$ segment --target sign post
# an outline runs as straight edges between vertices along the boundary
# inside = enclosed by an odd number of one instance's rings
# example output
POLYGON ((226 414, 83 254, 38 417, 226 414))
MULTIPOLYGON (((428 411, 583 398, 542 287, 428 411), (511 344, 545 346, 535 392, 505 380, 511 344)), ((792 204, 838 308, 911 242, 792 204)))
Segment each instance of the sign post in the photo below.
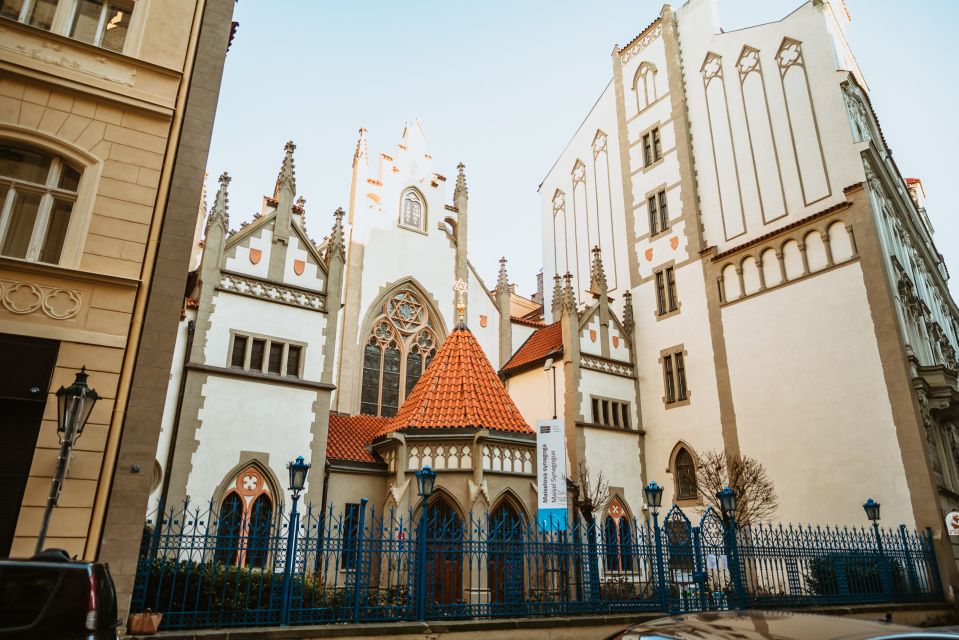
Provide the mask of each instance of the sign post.
POLYGON ((560 419, 536 421, 536 451, 538 502, 537 520, 540 531, 565 531, 568 527, 567 521, 566 452, 564 421, 560 419))

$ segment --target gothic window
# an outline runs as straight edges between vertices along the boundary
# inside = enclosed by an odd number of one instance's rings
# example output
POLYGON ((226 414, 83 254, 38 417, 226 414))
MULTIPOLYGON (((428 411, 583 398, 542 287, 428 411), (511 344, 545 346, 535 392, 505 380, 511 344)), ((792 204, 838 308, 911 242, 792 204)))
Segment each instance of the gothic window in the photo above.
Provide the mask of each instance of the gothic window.
POLYGON ((361 413, 388 417, 395 415, 398 408, 410 393, 436 354, 438 342, 434 324, 426 306, 417 295, 408 289, 403 289, 389 298, 382 307, 381 314, 373 321, 373 328, 365 344, 363 358, 361 413))
POLYGON ((0 255, 32 261, 54 264, 59 263, 79 186, 81 171, 57 157, 23 146, 2 142, 0 146, 0 255))
POLYGON ((245 567, 262 569, 266 566, 269 553, 274 510, 271 491, 260 469, 251 465, 235 477, 233 485, 221 501, 217 528, 216 551, 215 556, 220 563, 245 567))
POLYGON ((698 495, 698 488, 696 480, 695 465, 692 457, 688 450, 684 447, 680 447, 675 457, 674 467, 675 487, 676 500, 696 499, 698 495))
POLYGON ((426 225, 426 206, 423 198, 419 192, 413 188, 409 188, 403 194, 401 198, 400 215, 400 226, 419 231, 425 231, 426 225))
POLYGON ((632 537, 630 523, 624 506, 618 497, 614 497, 610 502, 604 524, 603 534, 604 552, 606 571, 613 571, 618 572, 629 571, 633 569, 632 537))
POLYGON ((644 62, 639 67, 635 76, 633 88, 636 94, 637 106, 637 111, 640 112, 644 110, 657 100, 657 96, 655 83, 656 69, 651 64, 644 62))

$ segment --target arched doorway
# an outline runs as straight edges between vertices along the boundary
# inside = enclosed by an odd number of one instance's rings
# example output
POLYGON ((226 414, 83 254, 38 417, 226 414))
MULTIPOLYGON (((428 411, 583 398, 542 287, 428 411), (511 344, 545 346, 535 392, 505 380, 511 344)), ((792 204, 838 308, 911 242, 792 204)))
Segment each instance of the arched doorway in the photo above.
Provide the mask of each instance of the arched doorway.
POLYGON ((427 530, 426 581, 426 607, 436 606, 448 611, 447 607, 463 602, 463 521, 455 507, 442 495, 429 502, 427 530))
POLYGON ((488 585, 491 603, 518 603, 524 600, 524 569, 522 549, 523 531, 523 519, 518 510, 511 502, 504 500, 490 515, 487 534, 488 574, 488 585))

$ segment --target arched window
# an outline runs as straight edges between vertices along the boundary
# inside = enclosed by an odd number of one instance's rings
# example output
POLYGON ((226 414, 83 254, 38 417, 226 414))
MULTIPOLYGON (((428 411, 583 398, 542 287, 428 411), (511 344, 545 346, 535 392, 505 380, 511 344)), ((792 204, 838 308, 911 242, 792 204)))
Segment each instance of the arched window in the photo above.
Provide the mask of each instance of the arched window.
POLYGON ((409 289, 402 289, 385 302, 378 317, 373 322, 373 327, 364 348, 361 402, 361 413, 388 417, 394 415, 432 360, 436 353, 438 341, 434 324, 427 308, 418 295, 409 289))
POLYGON ((419 191, 413 188, 408 188, 403 194, 400 201, 400 212, 399 223, 401 227, 407 228, 419 231, 425 231, 426 227, 426 205, 422 196, 419 191))
POLYGON ((615 572, 632 571, 633 567, 631 526, 624 506, 618 497, 614 497, 610 502, 607 511, 607 516, 604 523, 603 536, 606 571, 615 572))
POLYGON ((520 602, 525 594, 523 573, 524 569, 523 550, 523 521, 517 508, 505 499, 491 514, 488 522, 487 543, 488 584, 491 602, 495 603, 520 602))
POLYGON ((694 499, 698 497, 698 491, 694 461, 688 450, 684 447, 680 447, 676 454, 674 463, 675 481, 675 492, 677 500, 694 499))
POLYGON ((428 601, 440 606, 450 605, 462 601, 463 581, 463 542, 464 534, 463 521, 457 510, 442 494, 431 500, 428 508, 426 574, 426 590, 428 601))
POLYGON ((58 157, 18 144, 0 141, 0 236, 0 255, 37 262, 59 264, 80 181, 81 171, 58 157))
POLYGON ((216 559, 223 564, 265 569, 269 554, 274 512, 272 493, 262 471, 255 466, 250 466, 236 476, 233 485, 224 497, 221 503, 217 528, 216 559))
POLYGON ((637 111, 640 112, 644 110, 657 100, 656 85, 656 68, 646 61, 639 66, 634 80, 633 89, 636 94, 637 106, 637 111))

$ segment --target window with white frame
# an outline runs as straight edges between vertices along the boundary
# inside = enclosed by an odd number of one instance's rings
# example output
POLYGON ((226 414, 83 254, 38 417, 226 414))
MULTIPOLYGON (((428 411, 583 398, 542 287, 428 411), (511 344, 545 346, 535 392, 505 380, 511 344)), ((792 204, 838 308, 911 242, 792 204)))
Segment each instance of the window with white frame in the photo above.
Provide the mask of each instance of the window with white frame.
POLYGON ((408 188, 403 194, 401 198, 401 206, 399 224, 403 227, 419 231, 425 231, 426 221, 426 206, 422 196, 415 188, 408 188))
POLYGON ((303 345, 277 340, 271 338, 234 333, 229 364, 231 368, 296 378, 302 377, 303 345))
POLYGON ((0 0, 0 17, 20 22, 47 31, 52 30, 89 44, 122 53, 127 37, 134 5, 132 0, 0 0), (58 19, 58 13, 63 14, 58 19))
POLYGON ((0 256, 53 264, 59 263, 80 183, 81 171, 60 158, 24 145, 0 142, 0 193, 2 197, 0 212, 0 256))

